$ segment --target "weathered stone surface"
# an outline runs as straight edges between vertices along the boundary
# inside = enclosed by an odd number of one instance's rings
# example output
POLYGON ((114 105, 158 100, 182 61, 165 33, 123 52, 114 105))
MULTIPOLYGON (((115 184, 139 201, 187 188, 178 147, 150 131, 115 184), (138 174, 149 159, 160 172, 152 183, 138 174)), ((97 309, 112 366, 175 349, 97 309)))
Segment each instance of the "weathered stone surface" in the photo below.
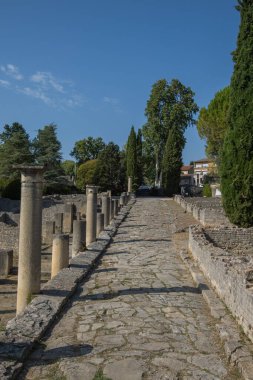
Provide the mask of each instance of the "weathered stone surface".
MULTIPOLYGON (((156 380, 175 379, 238 380, 242 377, 235 369, 229 366, 215 326, 216 321, 211 316, 205 301, 202 296, 200 287, 196 286, 184 264, 179 257, 174 244, 170 227, 174 220, 173 201, 158 199, 140 199, 131 210, 128 216, 120 226, 111 244, 100 259, 99 264, 91 273, 86 282, 82 283, 50 333, 46 335, 42 341, 42 346, 35 351, 25 365, 25 370, 20 378, 34 380, 43 373, 44 378, 50 378, 51 365, 47 360, 51 351, 55 359, 54 366, 67 378, 73 377, 74 367, 87 369, 87 380, 95 370, 112 379, 135 379, 156 380), (79 345, 89 345, 90 351, 84 348, 83 355, 79 345)), ((94 256, 96 245, 87 252, 94 256)))
POLYGON ((126 206, 115 224, 110 229, 110 234, 102 235, 103 242, 98 244, 94 243, 93 249, 81 253, 71 260, 70 267, 62 270, 42 288, 42 294, 34 298, 24 311, 15 318, 9 321, 6 327, 6 330, 1 333, 0 337, 1 341, 0 346, 0 371, 6 379, 11 379, 20 368, 22 366, 16 361, 23 361, 27 356, 35 344, 42 336, 51 324, 52 324, 66 302, 77 288, 78 284, 88 273, 104 250, 105 246, 109 244, 112 235, 115 234, 117 227, 126 216, 132 205, 126 206), (6 361, 6 359, 13 359, 13 361, 6 361))

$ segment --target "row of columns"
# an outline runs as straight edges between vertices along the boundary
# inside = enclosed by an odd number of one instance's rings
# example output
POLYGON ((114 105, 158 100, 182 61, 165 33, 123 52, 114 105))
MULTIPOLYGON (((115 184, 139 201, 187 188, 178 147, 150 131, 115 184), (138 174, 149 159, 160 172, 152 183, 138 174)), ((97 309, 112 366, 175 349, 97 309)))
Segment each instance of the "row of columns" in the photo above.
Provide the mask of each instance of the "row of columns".
MULTIPOLYGON (((21 313, 30 301, 32 295, 40 292, 41 272, 41 244, 42 222, 42 204, 43 174, 44 168, 41 166, 19 166, 21 173, 21 200, 20 223, 19 250, 18 277, 17 304, 17 314, 21 313)), ((52 255, 52 269, 51 276, 53 277, 63 268, 69 266, 69 235, 61 233, 66 231, 73 232, 72 249, 72 257, 83 251, 86 246, 95 241, 97 236, 108 226, 113 218, 118 215, 119 209, 128 203, 130 192, 121 194, 120 199, 112 199, 110 191, 101 195, 101 212, 97 212, 98 200, 98 187, 94 186, 87 186, 86 191, 86 220, 81 220, 80 215, 73 222, 73 209, 72 205, 65 205, 65 214, 59 213, 56 214, 54 224, 51 228, 57 234, 53 236, 52 255)))

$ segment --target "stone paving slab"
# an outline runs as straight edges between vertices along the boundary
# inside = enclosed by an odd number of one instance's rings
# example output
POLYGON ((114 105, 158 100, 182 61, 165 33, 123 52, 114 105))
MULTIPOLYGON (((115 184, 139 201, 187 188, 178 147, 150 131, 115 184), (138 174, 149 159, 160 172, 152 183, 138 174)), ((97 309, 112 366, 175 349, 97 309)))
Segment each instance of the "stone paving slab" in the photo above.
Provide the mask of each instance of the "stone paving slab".
POLYGON ((171 208, 172 202, 167 199, 138 199, 120 228, 99 263, 86 282, 80 285, 78 291, 67 305, 57 322, 41 341, 25 363, 25 369, 18 378, 32 380, 38 379, 133 380, 201 380, 238 380, 242 378, 236 368, 229 366, 225 352, 215 326, 216 320, 212 317, 199 288, 195 284, 188 270, 180 258, 172 240, 173 214, 171 208))

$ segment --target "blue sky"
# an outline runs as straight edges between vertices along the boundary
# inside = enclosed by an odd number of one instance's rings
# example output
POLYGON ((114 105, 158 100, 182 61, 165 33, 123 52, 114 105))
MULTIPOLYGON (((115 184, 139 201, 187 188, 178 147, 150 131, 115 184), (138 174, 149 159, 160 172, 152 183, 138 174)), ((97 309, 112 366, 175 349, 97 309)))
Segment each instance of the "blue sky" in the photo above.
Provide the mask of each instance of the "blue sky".
MULTIPOLYGON (((4 125, 17 121, 23 124, 32 139, 38 129, 50 123, 55 123, 58 127, 58 137, 62 144, 63 157, 69 160, 69 154, 77 140, 90 136, 96 137, 101 136, 106 142, 113 141, 122 147, 125 143, 132 125, 139 129, 145 122, 144 111, 152 86, 158 79, 165 78, 169 81, 175 77, 194 91, 197 104, 201 107, 207 105, 217 91, 229 84, 233 68, 231 53, 235 49, 239 23, 239 14, 235 9, 236 0, 0 0, 0 132, 4 125)), ((187 142, 183 155, 184 163, 204 157, 204 142, 200 140, 195 127, 190 127, 186 133, 187 142)))

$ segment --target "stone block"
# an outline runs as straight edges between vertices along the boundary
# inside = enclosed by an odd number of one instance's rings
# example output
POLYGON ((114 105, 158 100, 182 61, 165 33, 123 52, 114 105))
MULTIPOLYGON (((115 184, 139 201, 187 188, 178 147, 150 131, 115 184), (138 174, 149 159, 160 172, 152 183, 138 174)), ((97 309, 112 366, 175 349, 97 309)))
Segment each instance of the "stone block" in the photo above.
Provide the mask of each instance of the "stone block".
POLYGON ((8 276, 13 266, 13 250, 9 249, 0 249, 0 276, 8 276))

